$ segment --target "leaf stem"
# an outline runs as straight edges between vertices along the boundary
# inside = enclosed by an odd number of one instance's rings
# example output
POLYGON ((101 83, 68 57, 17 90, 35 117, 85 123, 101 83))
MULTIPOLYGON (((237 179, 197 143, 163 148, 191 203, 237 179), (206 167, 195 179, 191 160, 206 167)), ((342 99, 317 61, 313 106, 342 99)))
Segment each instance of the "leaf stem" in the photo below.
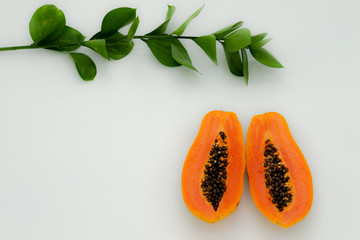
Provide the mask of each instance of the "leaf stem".
POLYGON ((38 45, 33 44, 29 45, 18 46, 2 47, 1 46, 0 51, 10 51, 14 50, 31 49, 49 48, 56 48, 66 46, 80 45, 86 42, 87 41, 82 41, 80 42, 72 42, 61 44, 57 43, 59 44, 38 45))
POLYGON ((156 39, 169 38, 186 39, 194 39, 198 37, 194 36, 181 36, 165 34, 161 34, 163 35, 142 35, 134 36, 135 39, 156 39))
POLYGON ((4 47, 0 48, 0 51, 8 51, 15 50, 26 49, 30 49, 39 48, 39 46, 33 45, 27 45, 23 46, 18 46, 4 47))
MULTIPOLYGON (((18 46, 2 47, 1 46, 0 51, 7 51, 18 50, 27 49, 54 48, 76 45, 80 44, 81 45, 88 41, 82 41, 80 42, 72 42, 60 44, 38 45, 33 44, 29 45, 18 46)), ((168 38, 187 39, 194 39, 198 37, 194 36, 182 36, 163 34, 165 35, 141 35, 135 36, 132 38, 137 39, 164 39, 168 38)))

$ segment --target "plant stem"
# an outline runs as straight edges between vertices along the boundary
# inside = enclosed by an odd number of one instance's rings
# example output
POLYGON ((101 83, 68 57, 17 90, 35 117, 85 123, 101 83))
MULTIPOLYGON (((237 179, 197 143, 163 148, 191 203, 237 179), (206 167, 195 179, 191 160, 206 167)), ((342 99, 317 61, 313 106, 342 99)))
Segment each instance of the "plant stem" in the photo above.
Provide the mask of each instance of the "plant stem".
MULTIPOLYGON (((50 48, 55 48, 67 46, 77 45, 81 45, 88 41, 83 41, 81 42, 73 42, 60 44, 40 45, 33 45, 35 44, 19 46, 2 47, 1 46, 0 51, 10 51, 14 50, 31 49, 50 48)), ((169 35, 166 34, 162 35, 142 35, 134 36, 134 39, 165 39, 169 38, 186 39, 194 39, 197 37, 195 36, 183 36, 169 35)))
POLYGON ((0 48, 0 51, 6 51, 15 50, 26 49, 39 48, 33 45, 27 45, 25 46, 20 46, 4 47, 0 48))
POLYGON ((134 39, 151 39, 149 38, 156 39, 162 39, 169 38, 186 39, 194 39, 198 37, 194 36, 183 36, 171 35, 165 34, 163 35, 144 35, 134 36, 134 39))
POLYGON ((40 45, 31 44, 31 45, 18 46, 4 47, 0 48, 0 51, 9 51, 13 50, 30 49, 48 48, 56 48, 66 46, 80 45, 86 42, 87 41, 82 41, 80 42, 74 42, 59 44, 40 45))

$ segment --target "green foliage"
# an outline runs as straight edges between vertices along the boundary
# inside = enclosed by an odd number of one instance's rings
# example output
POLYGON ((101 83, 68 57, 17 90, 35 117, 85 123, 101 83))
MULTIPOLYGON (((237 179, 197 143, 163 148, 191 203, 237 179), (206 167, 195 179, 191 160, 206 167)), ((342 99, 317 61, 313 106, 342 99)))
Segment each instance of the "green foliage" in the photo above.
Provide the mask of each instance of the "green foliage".
POLYGON ((254 43, 255 43, 264 39, 267 35, 267 33, 261 33, 263 34, 258 34, 251 37, 251 42, 254 43))
POLYGON ((199 37, 193 39, 195 43, 200 46, 212 61, 217 65, 218 65, 217 59, 216 44, 216 39, 215 35, 208 35, 199 37))
POLYGON ((250 48, 250 51, 253 57, 259 62, 269 67, 276 68, 283 68, 283 67, 279 61, 267 50, 263 48, 259 48, 255 49, 250 48))
POLYGON ((31 37, 35 44, 45 44, 48 42, 55 40, 60 37, 64 30, 66 22, 65 17, 63 12, 53 5, 44 5, 36 10, 31 19, 29 25, 29 29, 31 37))
POLYGON ((96 73, 96 65, 90 57, 82 53, 72 52, 82 46, 86 47, 108 60, 119 60, 130 54, 134 46, 134 39, 140 39, 145 42, 156 59, 162 64, 169 67, 183 66, 195 71, 199 72, 194 66, 187 50, 181 41, 186 40, 191 40, 204 51, 209 58, 217 65, 217 42, 222 44, 229 71, 236 76, 244 77, 245 83, 248 84, 249 74, 249 63, 247 51, 259 62, 269 67, 276 68, 282 68, 281 63, 269 52, 263 48, 272 38, 266 38, 267 32, 251 36, 250 30, 246 28, 241 28, 244 22, 240 21, 219 30, 211 34, 203 36, 182 36, 184 32, 192 20, 197 17, 204 7, 198 9, 179 26, 173 33, 166 33, 169 24, 175 12, 176 7, 168 5, 165 21, 152 31, 144 35, 135 35, 140 22, 139 18, 136 14, 136 9, 125 7, 116 8, 108 12, 103 18, 100 30, 88 40, 77 30, 66 25, 65 14, 55 6, 48 4, 37 9, 30 20, 29 29, 33 44, 26 46, 0 48, 1 51, 31 48, 43 48, 68 53, 71 57, 81 78, 86 81, 95 79, 96 73), (120 32, 121 28, 130 25, 126 35, 120 32))
POLYGON ((229 69, 230 72, 236 76, 242 77, 244 76, 243 69, 243 65, 240 56, 239 51, 233 52, 234 53, 229 52, 225 46, 225 44, 223 44, 224 51, 227 62, 229 69))
POLYGON ((184 66, 197 72, 199 71, 194 67, 188 54, 188 53, 185 48, 182 44, 178 39, 174 38, 171 42, 171 52, 172 56, 175 60, 175 61, 184 66))
POLYGON ((144 39, 145 42, 148 46, 153 54, 160 63, 164 65, 169 67, 173 67, 180 66, 181 64, 177 62, 174 58, 172 54, 171 41, 171 39, 164 38, 164 39, 158 38, 160 39, 152 38, 154 39, 149 38, 151 39, 144 39))
POLYGON ((248 84, 249 73, 248 70, 248 59, 247 54, 245 49, 241 49, 241 55, 243 63, 243 71, 244 77, 246 84, 247 86, 248 84))
POLYGON ((140 17, 137 17, 132 24, 128 32, 128 33, 127 37, 129 41, 131 41, 135 35, 136 32, 140 21, 139 18, 140 17))
POLYGON ((234 31, 241 27, 243 25, 243 21, 240 21, 236 23, 226 27, 212 34, 215 35, 217 40, 221 40, 222 39, 229 34, 234 31))
POLYGON ((269 39, 265 39, 255 42, 253 42, 248 46, 253 49, 260 48, 261 48, 265 45, 270 41, 273 39, 271 38, 267 38, 269 39))
POLYGON ((82 53, 70 53, 70 55, 72 58, 75 64, 77 70, 81 78, 85 81, 89 81, 94 79, 96 75, 97 71, 96 66, 92 59, 88 56, 82 53))
POLYGON ((104 57, 104 58, 109 60, 108 51, 106 47, 106 40, 104 39, 97 39, 93 40, 90 40, 83 43, 82 45, 87 47, 91 49, 99 54, 104 57))
POLYGON ((135 20, 136 16, 136 9, 135 9, 124 7, 120 8, 118 8, 111 11, 107 13, 103 19, 101 27, 101 35, 102 37, 106 37, 110 36, 114 34, 121 28, 127 25, 132 23, 135 20))
POLYGON ((159 35, 164 34, 171 19, 176 10, 177 9, 173 6, 168 5, 168 9, 165 20, 162 24, 151 32, 145 35, 159 35))
POLYGON ((191 21, 196 17, 197 17, 200 12, 201 12, 205 5, 203 5, 203 6, 193 13, 179 28, 175 30, 172 34, 180 36, 180 34, 181 36, 191 21))
POLYGON ((68 26, 65 26, 65 28, 61 35, 55 40, 52 42, 46 43, 48 44, 52 44, 57 45, 59 46, 55 49, 57 50, 64 51, 71 51, 75 50, 80 47, 81 42, 85 41, 85 36, 84 36, 77 30, 68 26))
POLYGON ((251 34, 249 30, 250 29, 244 28, 242 29, 240 29, 224 37, 225 43, 225 48, 231 53, 241 50, 243 48, 247 47, 251 42, 251 34))
POLYGON ((109 57, 114 60, 119 60, 125 57, 132 51, 134 44, 132 40, 130 40, 125 36, 119 33, 117 33, 112 36, 106 39, 106 48, 108 52, 109 57))

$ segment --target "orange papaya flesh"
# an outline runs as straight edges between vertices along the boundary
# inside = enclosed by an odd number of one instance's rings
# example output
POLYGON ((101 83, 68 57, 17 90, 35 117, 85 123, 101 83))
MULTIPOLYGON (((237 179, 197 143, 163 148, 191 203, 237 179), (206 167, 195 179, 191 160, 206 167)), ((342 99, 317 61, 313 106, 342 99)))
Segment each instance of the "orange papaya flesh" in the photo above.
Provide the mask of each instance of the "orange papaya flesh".
POLYGON ((247 134, 246 157, 247 171, 249 179, 250 190, 253 200, 258 208, 270 221, 283 227, 289 227, 302 220, 309 213, 313 199, 313 188, 311 172, 303 155, 292 136, 286 121, 284 117, 277 113, 271 112, 253 117, 247 134))
POLYGON ((242 129, 236 115, 232 112, 212 111, 203 118, 198 134, 191 147, 188 153, 183 167, 182 178, 182 192, 184 200, 190 212, 200 219, 206 222, 211 223, 217 222, 231 214, 237 207, 240 201, 243 189, 245 166, 245 148, 242 129))

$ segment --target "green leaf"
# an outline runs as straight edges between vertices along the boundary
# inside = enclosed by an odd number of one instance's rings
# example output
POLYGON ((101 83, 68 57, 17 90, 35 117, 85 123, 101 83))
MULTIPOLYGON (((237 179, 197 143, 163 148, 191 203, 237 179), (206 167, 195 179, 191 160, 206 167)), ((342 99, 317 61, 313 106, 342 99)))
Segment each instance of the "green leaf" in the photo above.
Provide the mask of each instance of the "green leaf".
POLYGON ((281 64, 270 52, 263 48, 254 49, 250 48, 250 51, 253 57, 259 62, 269 67, 276 68, 283 68, 283 66, 281 64))
POLYGON ((66 26, 61 36, 54 41, 52 42, 46 43, 50 45, 54 45, 58 44, 60 46, 53 49, 56 49, 54 50, 67 51, 72 51, 80 47, 81 42, 83 42, 85 38, 85 36, 84 36, 77 30, 68 26, 66 26), (64 46, 67 44, 73 43, 75 42, 76 44, 64 46), (65 45, 63 46, 60 45, 65 45))
POLYGON ((81 45, 88 47, 99 54, 104 57, 104 58, 109 60, 108 52, 107 51, 106 47, 106 43, 105 39, 94 39, 96 40, 91 40, 87 41, 81 45))
POLYGON ((127 37, 119 33, 116 34, 106 39, 106 47, 108 54, 109 57, 115 60, 119 60, 127 56, 132 50, 134 45, 134 41, 129 41, 127 37))
POLYGON ((182 65, 179 63, 173 58, 172 54, 171 43, 171 39, 159 39, 151 38, 149 39, 143 39, 143 40, 148 46, 153 54, 157 59, 159 62, 166 66, 173 67, 182 65))
POLYGON ((256 48, 260 48, 267 44, 268 42, 272 40, 272 38, 267 38, 269 39, 264 39, 259 41, 253 42, 249 45, 249 47, 254 49, 256 48))
POLYGON ((241 61, 239 51, 232 53, 228 52, 224 44, 223 45, 225 54, 228 66, 231 73, 237 76, 244 76, 243 69, 243 65, 241 61))
POLYGON ((240 29, 228 35, 224 38, 225 40, 225 45, 226 49, 230 52, 234 52, 238 51, 243 48, 247 46, 251 43, 251 34, 249 30, 250 29, 244 28, 242 29, 240 29))
POLYGON ((89 39, 92 40, 97 39, 101 39, 105 38, 105 35, 100 31, 98 32, 89 39))
POLYGON ((243 69, 244 77, 246 84, 247 86, 248 84, 249 75, 248 66, 248 59, 247 54, 245 49, 241 49, 241 54, 243 65, 243 69))
POLYGON ((263 34, 258 34, 251 37, 251 42, 253 43, 263 40, 267 35, 267 33, 261 33, 263 34))
POLYGON ((174 14, 176 10, 175 6, 168 5, 168 10, 166 16, 167 17, 164 19, 168 20, 166 19, 171 19, 174 14))
POLYGON ((222 39, 229 34, 234 31, 241 27, 243 25, 243 21, 240 21, 236 23, 228 26, 212 34, 216 36, 216 39, 222 39))
POLYGON ((178 35, 178 36, 182 35, 185 30, 191 21, 196 17, 197 17, 200 12, 201 12, 205 5, 203 5, 203 6, 193 13, 179 28, 175 30, 172 34, 178 35))
POLYGON ((161 25, 151 32, 145 35, 157 35, 164 34, 170 21, 172 17, 175 12, 176 8, 173 6, 168 5, 168 9, 167 14, 165 20, 161 25))
POLYGON ((92 59, 88 56, 82 53, 70 53, 70 55, 72 58, 75 64, 77 70, 81 78, 86 81, 92 80, 95 78, 97 71, 96 66, 92 59))
POLYGON ((48 5, 44 5, 36 10, 31 19, 29 25, 29 29, 31 37, 35 44, 41 45, 51 41, 53 41, 60 37, 64 30, 66 22, 65 18, 64 13, 55 6, 50 4, 48 5))
POLYGON ((191 69, 197 72, 199 72, 192 64, 191 60, 185 48, 182 44, 178 39, 173 39, 171 42, 171 53, 173 57, 176 61, 182 65, 191 69))
POLYGON ((204 36, 198 37, 192 40, 201 47, 211 60, 217 65, 218 65, 217 59, 216 42, 216 37, 213 35, 208 35, 204 36))
POLYGON ((136 16, 136 9, 135 9, 124 7, 120 8, 118 8, 114 9, 107 13, 103 19, 101 29, 102 37, 105 37, 110 36, 114 34, 121 28, 131 23, 135 20, 136 16))
POLYGON ((139 24, 139 17, 137 17, 132 24, 128 32, 128 33, 127 37, 130 42, 133 38, 135 34, 139 24))

